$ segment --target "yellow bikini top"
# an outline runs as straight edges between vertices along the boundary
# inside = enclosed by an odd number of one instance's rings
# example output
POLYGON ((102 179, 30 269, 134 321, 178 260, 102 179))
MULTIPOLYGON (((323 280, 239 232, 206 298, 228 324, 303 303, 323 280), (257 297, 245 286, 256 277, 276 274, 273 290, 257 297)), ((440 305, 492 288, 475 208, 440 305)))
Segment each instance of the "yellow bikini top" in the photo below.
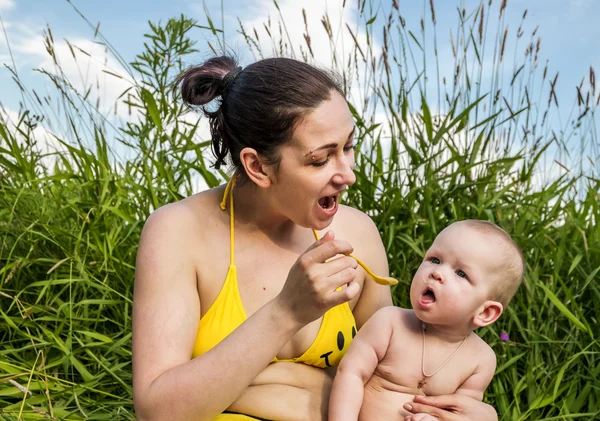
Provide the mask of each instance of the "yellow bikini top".
MULTIPOLYGON (((200 320, 198 331, 194 346, 192 357, 196 357, 208 351, 224 339, 247 319, 238 288, 237 272, 235 264, 234 229, 234 214, 233 191, 234 177, 227 185, 221 205, 221 210, 226 210, 228 197, 230 208, 230 263, 227 275, 223 286, 215 301, 200 320)), ((290 359, 281 359, 274 358, 273 362, 287 361, 301 363, 322 368, 336 366, 344 355, 356 333, 356 322, 347 302, 332 308, 324 314, 319 331, 314 341, 308 349, 299 357, 290 359)), ((318 235, 314 232, 316 239, 318 235)))

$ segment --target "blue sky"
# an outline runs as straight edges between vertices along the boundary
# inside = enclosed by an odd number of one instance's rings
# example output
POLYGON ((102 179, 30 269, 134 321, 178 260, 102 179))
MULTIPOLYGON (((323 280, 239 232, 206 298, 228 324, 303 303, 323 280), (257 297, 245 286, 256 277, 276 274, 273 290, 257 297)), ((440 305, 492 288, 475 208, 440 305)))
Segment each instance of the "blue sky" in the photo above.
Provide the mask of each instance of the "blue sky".
MULTIPOLYGON (((67 0, 0 0, 0 16, 4 25, 4 31, 0 33, 0 63, 12 65, 6 41, 7 36, 17 70, 25 85, 40 92, 50 89, 47 79, 32 69, 39 68, 52 68, 52 63, 44 48, 41 36, 42 30, 49 25, 57 45, 57 54, 69 76, 80 81, 81 86, 97 82, 107 103, 111 103, 128 86, 128 82, 103 73, 102 68, 124 75, 119 64, 105 53, 102 46, 92 43, 93 32, 67 0), (77 54, 85 69, 74 64, 65 39, 93 56, 88 62, 82 61, 83 55, 77 54)), ((590 66, 595 68, 600 78, 600 24, 600 0, 509 0, 504 23, 509 26, 509 40, 513 39, 525 8, 528 12, 523 29, 525 34, 516 51, 517 57, 522 54, 529 36, 536 26, 543 42, 539 60, 541 68, 549 60, 549 75, 560 74, 556 88, 562 111, 567 114, 575 99, 575 88, 584 76, 588 79, 590 66)), ((224 24, 227 45, 239 54, 243 65, 253 60, 238 32, 238 17, 248 31, 255 27, 263 38, 266 34, 261 25, 269 19, 278 20, 278 12, 271 0, 171 0, 167 1, 147 0, 70 0, 93 24, 100 23, 100 31, 128 62, 143 49, 144 34, 148 29, 148 21, 165 21, 170 17, 184 14, 197 20, 201 25, 207 22, 204 9, 208 9, 216 25, 224 24)), ((279 6, 294 44, 303 45, 304 24, 302 20, 302 8, 306 9, 309 27, 318 63, 327 66, 330 53, 328 43, 320 21, 324 13, 328 13, 334 27, 340 28, 341 38, 349 38, 344 24, 355 25, 356 15, 353 11, 356 0, 346 0, 348 6, 342 11, 343 0, 278 0, 279 6)), ((457 28, 457 7, 462 6, 471 12, 479 2, 474 0, 435 0, 438 42, 441 57, 449 57, 449 33, 457 28)), ((398 0, 400 11, 410 29, 418 34, 420 20, 424 13, 426 25, 430 25, 429 0, 398 0)), ((14 116, 18 109, 21 96, 8 71, 2 66, 0 70, 0 104, 14 116)), ((205 43, 211 36, 199 29, 192 33, 197 37, 200 53, 185 60, 191 64, 198 63, 210 55, 205 43)), ((491 9, 487 9, 493 25, 497 22, 498 10, 502 0, 493 0, 491 9)), ((392 0, 374 0, 384 10, 390 10, 392 0)), ((506 56, 512 59, 514 42, 508 41, 506 56)), ((453 70, 441 60, 442 71, 451 74, 453 70)))
MULTIPOLYGON (((600 0, 508 0, 507 21, 510 30, 515 32, 525 7, 528 12, 525 28, 533 29, 537 24, 542 41, 541 63, 550 60, 550 68, 560 72, 558 87, 562 97, 573 97, 574 87, 593 65, 600 72, 600 48, 597 43, 600 38, 600 0)), ((72 0, 73 4, 94 23, 99 22, 101 31, 127 61, 132 59, 137 52, 141 52, 148 20, 164 20, 182 13, 205 23, 204 3, 216 24, 221 24, 221 0, 172 0, 168 1, 110 0, 94 1, 72 0)), ((50 25, 54 39, 91 40, 93 33, 66 0, 0 0, 0 12, 13 52, 17 68, 24 80, 33 84, 38 76, 30 70, 43 64, 43 47, 39 45, 37 51, 31 44, 37 41, 43 27, 50 25)), ((277 12, 271 1, 224 0, 226 38, 235 51, 240 52, 243 62, 252 60, 236 32, 238 17, 247 26, 265 21, 269 16, 276 18, 277 12)), ((342 0, 325 2, 320 0, 301 1, 279 0, 281 12, 301 24, 301 9, 306 8, 309 18, 309 28, 314 32, 323 32, 318 21, 326 9, 333 14, 341 8, 342 0)), ((435 0, 440 48, 447 44, 449 29, 456 26, 456 7, 460 4, 473 8, 477 1, 435 0)), ((423 1, 399 0, 401 13, 416 32, 423 12, 423 1)), ((11 108, 17 107, 18 95, 16 89, 12 88, 8 71, 3 68, 0 72, 1 102, 11 108)), ((5 37, 0 33, 0 63, 9 62, 5 37)), ((382 0, 381 5, 388 10, 391 1, 382 0)), ((347 13, 342 19, 352 20, 347 13)), ((205 33, 197 31, 200 39, 205 33)), ((206 55, 199 54, 198 62, 206 55)))

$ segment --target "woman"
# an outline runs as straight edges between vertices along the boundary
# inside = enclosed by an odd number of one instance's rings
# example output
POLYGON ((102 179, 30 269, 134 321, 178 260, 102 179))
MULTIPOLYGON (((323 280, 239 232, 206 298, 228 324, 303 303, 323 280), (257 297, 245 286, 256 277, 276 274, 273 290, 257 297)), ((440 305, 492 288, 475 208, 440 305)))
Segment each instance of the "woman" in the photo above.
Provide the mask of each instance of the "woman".
MULTIPOLYGON (((375 284, 348 254, 359 256, 377 275, 388 275, 387 257, 377 230, 369 217, 355 209, 339 205, 339 195, 354 182, 354 123, 340 88, 328 74, 302 62, 281 58, 262 60, 241 70, 231 58, 218 56, 180 76, 183 100, 191 106, 202 106, 217 98, 222 98, 216 110, 203 109, 209 118, 217 169, 228 158, 237 170, 228 188, 215 188, 163 207, 152 214, 142 232, 136 270, 133 323, 134 406, 139 420, 325 420, 333 372, 356 332, 377 309, 392 304, 389 287, 375 284), (318 230, 323 236, 315 241, 318 230)), ((414 412, 430 412, 444 420, 495 420, 495 411, 483 403, 451 395, 437 407, 454 407, 450 411, 414 402, 414 412)))

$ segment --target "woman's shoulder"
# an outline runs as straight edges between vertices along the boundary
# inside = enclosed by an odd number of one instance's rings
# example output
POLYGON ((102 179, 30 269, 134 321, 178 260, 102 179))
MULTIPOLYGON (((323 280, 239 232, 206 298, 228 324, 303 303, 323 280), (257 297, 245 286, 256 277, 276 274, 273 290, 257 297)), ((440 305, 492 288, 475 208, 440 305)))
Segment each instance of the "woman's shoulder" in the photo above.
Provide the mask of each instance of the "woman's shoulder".
POLYGON ((365 241, 369 242, 374 241, 380 242, 380 238, 378 230, 375 224, 369 215, 355 208, 344 205, 340 205, 338 215, 336 215, 336 219, 332 225, 332 229, 338 234, 343 235, 344 238, 351 239, 355 241, 365 241))
POLYGON ((224 186, 216 187, 190 196, 180 201, 167 204, 153 211, 145 222, 142 232, 142 237, 150 235, 159 237, 177 235, 183 235, 187 236, 196 233, 200 234, 206 231, 204 228, 210 226, 214 226, 214 221, 219 217, 218 212, 221 212, 219 205, 220 201, 219 196, 223 194, 224 186))

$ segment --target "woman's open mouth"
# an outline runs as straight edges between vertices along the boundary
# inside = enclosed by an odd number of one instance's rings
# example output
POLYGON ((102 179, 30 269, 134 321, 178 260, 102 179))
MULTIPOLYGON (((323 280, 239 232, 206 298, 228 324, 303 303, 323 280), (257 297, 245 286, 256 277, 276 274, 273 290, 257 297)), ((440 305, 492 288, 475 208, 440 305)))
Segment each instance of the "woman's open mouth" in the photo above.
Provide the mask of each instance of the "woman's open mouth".
POLYGON ((327 215, 325 216, 331 216, 335 214, 337 210, 338 204, 338 199, 339 195, 332 195, 323 197, 318 200, 318 205, 321 210, 327 215))

